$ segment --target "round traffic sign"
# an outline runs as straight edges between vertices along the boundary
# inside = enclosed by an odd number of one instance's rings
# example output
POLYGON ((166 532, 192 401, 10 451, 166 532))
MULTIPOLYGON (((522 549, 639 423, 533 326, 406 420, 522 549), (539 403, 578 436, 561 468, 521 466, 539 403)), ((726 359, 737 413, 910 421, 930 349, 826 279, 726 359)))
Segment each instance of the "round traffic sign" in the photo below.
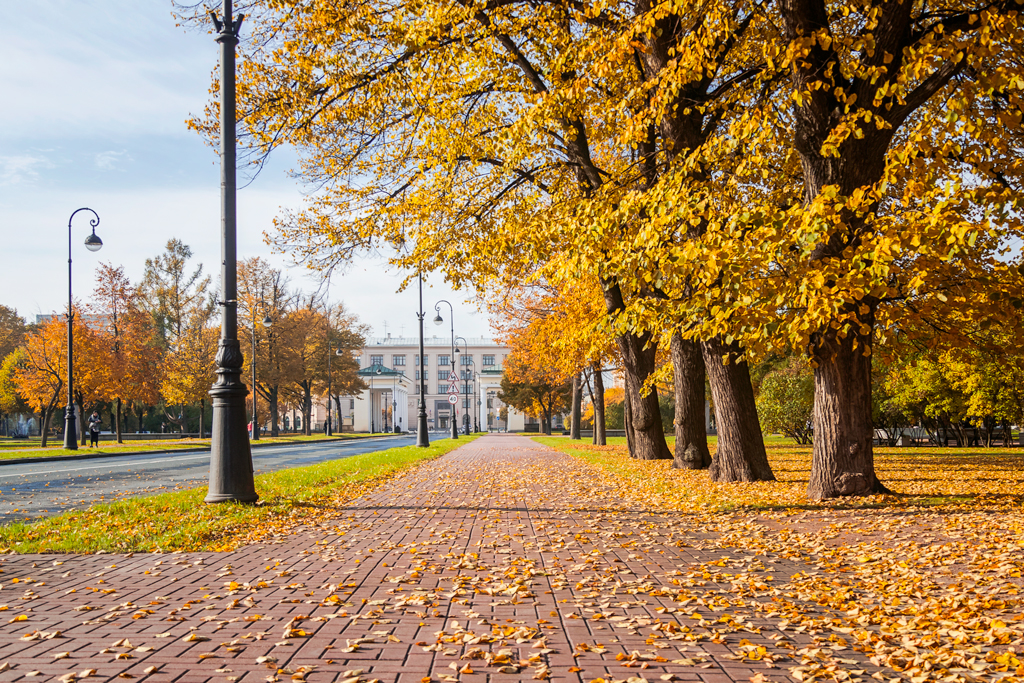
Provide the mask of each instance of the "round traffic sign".
POLYGON ((453 405, 457 403, 459 399, 458 395, 452 394, 451 393, 448 397, 448 402, 453 405))

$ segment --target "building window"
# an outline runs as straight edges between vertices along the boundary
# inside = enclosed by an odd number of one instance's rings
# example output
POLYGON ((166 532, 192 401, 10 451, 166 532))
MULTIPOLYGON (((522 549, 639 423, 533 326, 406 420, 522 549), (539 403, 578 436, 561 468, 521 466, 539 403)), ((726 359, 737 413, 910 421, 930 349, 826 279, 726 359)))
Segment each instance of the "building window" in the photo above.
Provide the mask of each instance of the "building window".
POLYGON ((488 409, 489 408, 493 408, 493 400, 494 399, 488 398, 486 404, 488 409))
POLYGON ((445 395, 447 392, 447 385, 441 384, 438 387, 438 389, 437 394, 441 395, 445 395))
POLYGON ((460 356, 461 360, 460 361, 461 365, 466 366, 470 366, 473 362, 473 356, 464 354, 460 356))
POLYGON ((467 410, 470 406, 469 407, 470 401, 470 399, 463 399, 463 408, 467 410))
POLYGON ((482 365, 486 367, 495 366, 495 355, 482 355, 482 365))
POLYGON ((383 361, 384 355, 370 355, 370 361, 371 366, 376 365, 383 365, 383 361))
POLYGON ((472 379, 472 371, 470 370, 462 370, 461 372, 461 376, 462 380, 468 380, 472 379))
POLYGON ((355 406, 355 400, 354 398, 349 400, 349 406, 350 410, 354 410, 355 406))
POLYGON ((417 353, 414 358, 415 358, 415 364, 419 365, 422 367, 428 365, 429 355, 424 355, 422 358, 422 364, 420 364, 420 357, 417 353))
POLYGON ((450 365, 450 357, 447 355, 438 355, 438 366, 446 366, 450 365))
POLYGON ((406 364, 405 359, 406 361, 406 355, 393 355, 392 362, 393 366, 405 366, 406 364))

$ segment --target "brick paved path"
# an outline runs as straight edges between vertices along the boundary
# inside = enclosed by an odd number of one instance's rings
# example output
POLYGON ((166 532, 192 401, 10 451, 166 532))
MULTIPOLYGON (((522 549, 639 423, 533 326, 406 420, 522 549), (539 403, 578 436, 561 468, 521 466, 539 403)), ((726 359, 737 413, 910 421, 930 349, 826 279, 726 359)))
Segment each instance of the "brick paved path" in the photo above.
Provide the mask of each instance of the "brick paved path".
POLYGON ((246 547, 232 553, 64 556, 6 556, 0 559, 0 642, 1 680, 142 679, 155 682, 228 681, 507 681, 680 680, 717 682, 789 679, 784 655, 812 642, 808 633, 782 629, 770 603, 744 598, 779 575, 807 568, 735 549, 720 548, 694 517, 644 511, 614 496, 614 483, 567 457, 519 436, 486 436, 391 482, 386 489, 352 503, 333 527, 305 529, 275 544, 246 547))

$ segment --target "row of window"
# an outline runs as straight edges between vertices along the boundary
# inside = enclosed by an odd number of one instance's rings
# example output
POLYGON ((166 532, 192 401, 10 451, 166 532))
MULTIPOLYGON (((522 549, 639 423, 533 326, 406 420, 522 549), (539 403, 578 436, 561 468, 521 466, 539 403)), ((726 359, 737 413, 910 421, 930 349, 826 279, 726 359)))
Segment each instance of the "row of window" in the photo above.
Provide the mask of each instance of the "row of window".
MULTIPOLYGON (((391 367, 404 367, 406 364, 406 355, 394 354, 391 359, 391 367)), ((482 356, 482 367, 491 367, 495 366, 495 355, 491 354, 482 356)), ((384 354, 370 355, 370 365, 384 365, 384 354)), ((436 362, 440 366, 451 366, 450 355, 439 355, 436 362)), ((470 355, 461 355, 460 365, 467 366, 473 364, 473 357, 470 355)), ((424 354, 422 366, 428 365, 429 356, 424 354)), ((419 365, 419 355, 414 355, 414 365, 419 365)))

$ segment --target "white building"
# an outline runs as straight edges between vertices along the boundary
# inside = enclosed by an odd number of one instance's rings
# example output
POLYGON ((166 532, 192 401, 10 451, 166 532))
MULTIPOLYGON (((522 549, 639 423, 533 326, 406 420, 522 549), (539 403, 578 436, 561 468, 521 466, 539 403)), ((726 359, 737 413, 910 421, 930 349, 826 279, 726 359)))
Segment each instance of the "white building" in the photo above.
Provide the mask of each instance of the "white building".
MULTIPOLYGON (((452 418, 456 420, 461 429, 524 431, 538 422, 508 407, 506 419, 502 417, 504 404, 497 397, 509 349, 488 338, 459 339, 454 357, 451 338, 432 336, 424 339, 424 358, 419 358, 419 338, 387 336, 367 339, 367 344, 357 356, 361 376, 368 386, 360 395, 343 398, 340 423, 345 431, 368 432, 393 431, 397 428, 403 431, 416 430, 421 373, 424 377, 428 428, 432 431, 449 431, 452 418), (448 401, 453 380, 459 391, 454 404, 448 401)), ((317 407, 315 418, 321 425, 326 416, 322 405, 317 407)))

